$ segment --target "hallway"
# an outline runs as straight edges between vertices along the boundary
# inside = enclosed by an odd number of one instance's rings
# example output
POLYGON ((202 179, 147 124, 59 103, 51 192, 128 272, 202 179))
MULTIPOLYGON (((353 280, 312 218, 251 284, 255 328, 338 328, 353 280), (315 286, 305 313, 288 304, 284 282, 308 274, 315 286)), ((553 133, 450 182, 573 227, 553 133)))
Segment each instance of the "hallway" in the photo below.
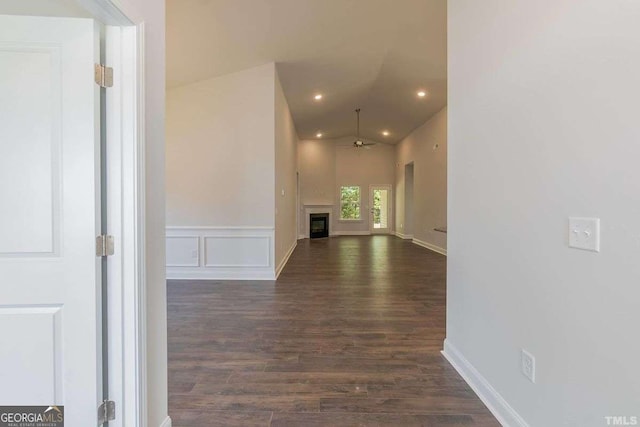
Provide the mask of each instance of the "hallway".
POLYGON ((169 410, 174 426, 457 426, 499 426, 497 422, 457 373, 440 354, 445 334, 445 257, 393 236, 347 236, 327 239, 301 240, 277 282, 168 281, 169 410))

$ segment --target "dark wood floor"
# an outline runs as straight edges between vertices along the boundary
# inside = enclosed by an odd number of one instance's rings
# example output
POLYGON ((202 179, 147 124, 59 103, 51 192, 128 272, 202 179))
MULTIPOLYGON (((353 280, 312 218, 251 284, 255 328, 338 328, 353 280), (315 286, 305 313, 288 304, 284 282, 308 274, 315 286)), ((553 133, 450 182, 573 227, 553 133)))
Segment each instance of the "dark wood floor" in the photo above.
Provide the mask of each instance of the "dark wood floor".
POLYGON ((168 286, 169 358, 169 408, 174 426, 457 426, 500 426, 462 379, 440 354, 445 333, 445 257, 391 236, 347 237, 301 241, 277 282, 206 282, 170 281, 168 286))

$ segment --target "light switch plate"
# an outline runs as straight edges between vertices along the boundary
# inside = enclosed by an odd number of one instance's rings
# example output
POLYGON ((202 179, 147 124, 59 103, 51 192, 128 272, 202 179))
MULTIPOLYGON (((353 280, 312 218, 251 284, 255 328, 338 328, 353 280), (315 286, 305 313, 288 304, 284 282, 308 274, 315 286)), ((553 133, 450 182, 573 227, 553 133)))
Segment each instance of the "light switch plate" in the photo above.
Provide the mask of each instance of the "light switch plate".
POLYGON ((523 349, 521 351, 521 371, 531 382, 535 384, 536 380, 535 378, 536 374, 535 361, 535 357, 530 353, 523 349))
POLYGON ((574 248, 597 252, 600 251, 600 218, 583 218, 571 217, 569 220, 569 247, 574 248))

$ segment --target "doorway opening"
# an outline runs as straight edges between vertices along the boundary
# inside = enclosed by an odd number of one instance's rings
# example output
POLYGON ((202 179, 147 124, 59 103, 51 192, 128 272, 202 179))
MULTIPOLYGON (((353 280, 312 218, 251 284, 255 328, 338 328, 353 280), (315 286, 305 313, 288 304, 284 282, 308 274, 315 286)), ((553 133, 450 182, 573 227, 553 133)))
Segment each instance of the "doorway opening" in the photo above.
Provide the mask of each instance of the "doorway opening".
POLYGON ((413 235, 414 211, 414 163, 412 162, 405 165, 404 170, 404 179, 405 183, 404 194, 404 201, 405 199, 404 210, 405 220, 403 225, 405 238, 411 238, 413 235))
POLYGON ((380 186, 371 186, 370 189, 370 232, 373 234, 387 234, 390 232, 391 216, 391 185, 382 185, 380 186))

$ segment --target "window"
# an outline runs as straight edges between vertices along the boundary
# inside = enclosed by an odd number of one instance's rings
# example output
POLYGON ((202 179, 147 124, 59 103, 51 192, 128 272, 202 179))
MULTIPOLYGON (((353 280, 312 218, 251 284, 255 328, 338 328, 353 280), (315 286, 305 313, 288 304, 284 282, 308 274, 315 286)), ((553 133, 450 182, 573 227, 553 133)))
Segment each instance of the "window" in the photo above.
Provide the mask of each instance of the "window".
POLYGON ((340 220, 360 220, 360 186, 342 186, 340 190, 340 220))

